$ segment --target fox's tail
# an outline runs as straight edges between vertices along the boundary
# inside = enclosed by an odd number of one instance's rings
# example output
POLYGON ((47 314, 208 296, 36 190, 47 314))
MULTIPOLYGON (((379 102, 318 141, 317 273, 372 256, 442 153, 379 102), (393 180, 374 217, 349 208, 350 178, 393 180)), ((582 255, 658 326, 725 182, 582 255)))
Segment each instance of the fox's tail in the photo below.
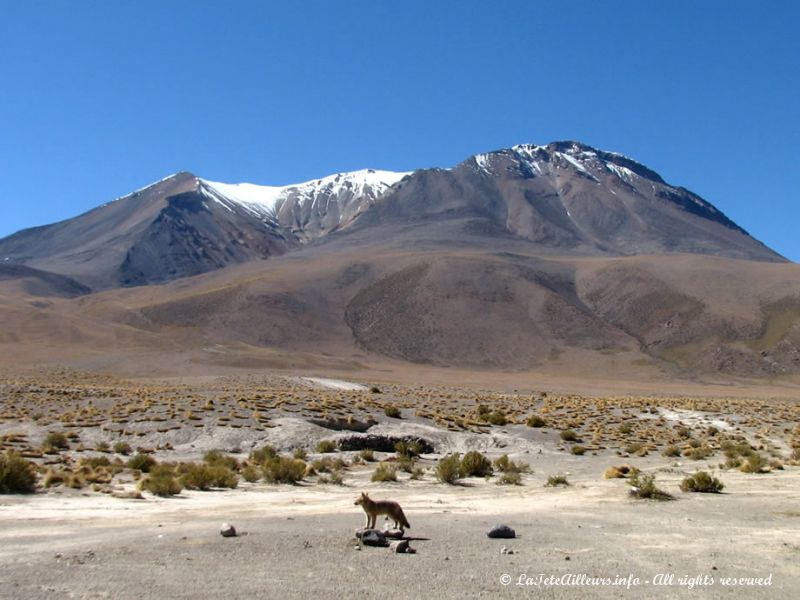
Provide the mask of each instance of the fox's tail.
POLYGON ((399 516, 400 518, 400 522, 403 527, 411 529, 410 528, 410 524, 401 509, 399 516))

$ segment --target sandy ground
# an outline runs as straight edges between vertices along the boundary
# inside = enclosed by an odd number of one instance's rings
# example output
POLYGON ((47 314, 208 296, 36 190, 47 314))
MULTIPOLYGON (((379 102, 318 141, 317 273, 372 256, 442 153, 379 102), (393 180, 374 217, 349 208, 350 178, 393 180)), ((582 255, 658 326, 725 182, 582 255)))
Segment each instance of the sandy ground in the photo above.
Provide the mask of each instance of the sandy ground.
POLYGON ((609 458, 592 457, 569 475, 572 485, 563 489, 542 486, 555 465, 552 456, 543 456, 521 486, 509 487, 474 478, 457 487, 434 483, 432 477, 398 484, 368 484, 368 469, 348 473, 345 486, 276 486, 243 484, 239 489, 225 492, 184 492, 177 498, 132 500, 75 492, 0 497, 0 598, 49 598, 431 598, 504 597, 583 598, 800 598, 800 468, 762 475, 725 472, 726 494, 682 494, 677 487, 682 475, 681 468, 660 468, 659 485, 678 496, 677 501, 659 502, 629 499, 625 480, 602 480, 598 475, 609 458), (413 528, 406 532, 418 554, 397 556, 385 548, 359 548, 352 532, 363 524, 363 512, 352 503, 360 490, 369 490, 374 498, 394 498, 402 504, 413 528), (498 522, 515 528, 517 540, 487 539, 487 529, 498 522), (723 586, 722 578, 771 578, 766 586, 723 586), (592 585, 579 579, 566 586, 568 576, 626 580, 624 585, 592 585), (222 539, 218 531, 224 520, 235 525, 240 536, 222 539), (500 553, 504 546, 514 554, 500 553))

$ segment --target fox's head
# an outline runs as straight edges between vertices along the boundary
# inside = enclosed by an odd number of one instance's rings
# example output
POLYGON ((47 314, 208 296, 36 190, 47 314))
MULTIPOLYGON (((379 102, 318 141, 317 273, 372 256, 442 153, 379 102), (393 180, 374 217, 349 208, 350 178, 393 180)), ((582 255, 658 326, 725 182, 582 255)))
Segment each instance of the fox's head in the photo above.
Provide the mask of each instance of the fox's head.
POLYGON ((369 500, 369 498, 367 494, 363 492, 362 492, 360 497, 355 501, 354 505, 363 505, 365 501, 369 500))

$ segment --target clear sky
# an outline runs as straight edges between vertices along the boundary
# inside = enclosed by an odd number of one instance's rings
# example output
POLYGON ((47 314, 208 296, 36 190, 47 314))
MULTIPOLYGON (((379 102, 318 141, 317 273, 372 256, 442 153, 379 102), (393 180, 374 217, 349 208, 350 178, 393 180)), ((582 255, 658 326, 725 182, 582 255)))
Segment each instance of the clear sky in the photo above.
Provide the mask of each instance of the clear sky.
POLYGON ((22 228, 68 218, 181 169, 216 181, 286 184, 365 167, 395 170, 452 165, 473 154, 521 143, 573 139, 631 156, 660 173, 668 181, 699 193, 762 241, 793 260, 800 261, 800 80, 800 2, 565 0, 554 1, 390 0, 217 1, 191 0, 86 1, 0 0, 0 237, 22 228))

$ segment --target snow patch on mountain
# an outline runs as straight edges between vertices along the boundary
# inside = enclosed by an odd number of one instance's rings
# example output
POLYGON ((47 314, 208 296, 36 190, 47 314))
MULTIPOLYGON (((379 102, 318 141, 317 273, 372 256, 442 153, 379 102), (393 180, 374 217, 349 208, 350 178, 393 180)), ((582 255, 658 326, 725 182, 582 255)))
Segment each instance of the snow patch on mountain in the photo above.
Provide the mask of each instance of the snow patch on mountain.
POLYGON ((358 171, 331 175, 323 178, 285 186, 270 186, 247 183, 231 184, 200 179, 201 186, 211 190, 212 199, 223 204, 225 199, 234 202, 252 212, 273 218, 283 202, 290 198, 301 200, 316 200, 322 196, 331 197, 346 197, 352 199, 366 196, 374 200, 383 194, 392 186, 410 173, 406 172, 397 172, 369 169, 364 169, 358 171))

